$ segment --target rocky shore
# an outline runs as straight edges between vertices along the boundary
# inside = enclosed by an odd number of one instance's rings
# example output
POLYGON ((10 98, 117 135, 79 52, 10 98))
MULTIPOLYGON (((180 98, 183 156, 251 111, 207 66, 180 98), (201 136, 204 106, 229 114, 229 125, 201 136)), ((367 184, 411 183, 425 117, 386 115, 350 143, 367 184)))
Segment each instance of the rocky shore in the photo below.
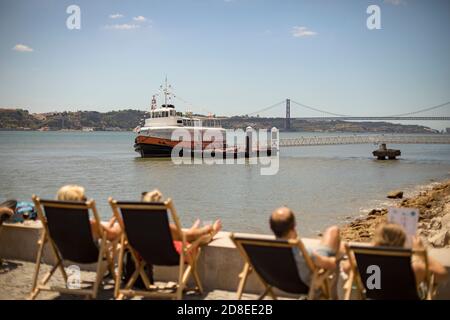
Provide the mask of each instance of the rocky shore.
MULTIPOLYGON (((436 248, 450 247, 450 180, 434 183, 408 198, 402 199, 403 195, 402 191, 389 192, 388 198, 397 198, 399 199, 394 200, 393 206, 401 207, 418 208, 420 212, 418 228, 418 233, 422 238, 426 245, 436 248)), ((376 227, 381 223, 385 222, 387 217, 387 208, 377 208, 372 210, 364 217, 359 218, 342 227, 342 236, 344 241, 370 242, 372 238, 376 227)))

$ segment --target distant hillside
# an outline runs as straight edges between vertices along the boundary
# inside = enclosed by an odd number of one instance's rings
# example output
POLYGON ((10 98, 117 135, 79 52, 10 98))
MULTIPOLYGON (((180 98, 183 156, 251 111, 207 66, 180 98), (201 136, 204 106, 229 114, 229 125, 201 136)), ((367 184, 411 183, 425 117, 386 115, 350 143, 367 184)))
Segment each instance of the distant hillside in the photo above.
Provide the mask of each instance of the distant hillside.
POLYGON ((27 128, 34 130, 46 127, 50 130, 59 130, 63 129, 70 130, 80 130, 84 127, 94 128, 96 130, 131 130, 137 126, 145 115, 145 111, 133 110, 128 110, 114 111, 103 113, 92 111, 60 112, 37 114, 30 114, 28 111, 19 109, 0 109, 0 129, 22 129, 27 128))
MULTIPOLYGON (((114 111, 103 113, 92 111, 62 112, 35 114, 30 114, 27 110, 17 109, 0 109, 0 129, 5 130, 37 130, 43 128, 50 130, 80 130, 84 127, 88 127, 98 131, 109 130, 131 130, 142 123, 141 119, 145 118, 145 112, 137 110, 128 110, 114 111)), ((293 119, 291 122, 291 131, 318 132, 360 132, 401 133, 435 133, 437 131, 424 126, 414 125, 405 125, 382 122, 364 122, 305 120, 293 119)), ((226 128, 239 128, 243 129, 248 126, 256 128, 267 128, 276 127, 282 130, 285 122, 284 118, 236 117, 231 117, 222 119, 223 126, 226 128)))
MULTIPOLYGON (((405 125, 386 122, 355 122, 336 120, 329 121, 325 120, 311 120, 291 119, 291 131, 314 132, 356 132, 360 133, 365 132, 396 133, 437 133, 438 131, 425 126, 417 125, 405 125)), ((233 128, 244 128, 251 125, 254 128, 267 128, 276 127, 283 131, 285 124, 285 118, 264 118, 254 117, 250 118, 246 117, 232 117, 222 121, 224 127, 233 128)))

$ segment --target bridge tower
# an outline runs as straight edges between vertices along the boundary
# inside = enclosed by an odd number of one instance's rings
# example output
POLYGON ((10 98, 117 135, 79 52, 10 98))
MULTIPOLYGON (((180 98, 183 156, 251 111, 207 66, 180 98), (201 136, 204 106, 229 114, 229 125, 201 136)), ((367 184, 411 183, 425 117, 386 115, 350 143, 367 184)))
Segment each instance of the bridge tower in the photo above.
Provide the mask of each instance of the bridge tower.
POLYGON ((286 99, 286 111, 285 126, 285 130, 288 131, 290 130, 290 99, 286 99))

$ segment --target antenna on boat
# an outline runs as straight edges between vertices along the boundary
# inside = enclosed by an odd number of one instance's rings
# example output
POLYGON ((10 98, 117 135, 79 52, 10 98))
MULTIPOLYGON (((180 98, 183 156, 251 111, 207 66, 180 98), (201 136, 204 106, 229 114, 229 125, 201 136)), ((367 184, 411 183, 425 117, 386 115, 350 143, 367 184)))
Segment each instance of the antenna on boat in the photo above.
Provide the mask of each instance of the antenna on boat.
POLYGON ((168 104, 168 100, 172 100, 171 99, 172 92, 171 91, 172 87, 168 82, 167 76, 166 75, 164 86, 162 84, 160 87, 164 95, 164 106, 168 107, 167 106, 168 104))

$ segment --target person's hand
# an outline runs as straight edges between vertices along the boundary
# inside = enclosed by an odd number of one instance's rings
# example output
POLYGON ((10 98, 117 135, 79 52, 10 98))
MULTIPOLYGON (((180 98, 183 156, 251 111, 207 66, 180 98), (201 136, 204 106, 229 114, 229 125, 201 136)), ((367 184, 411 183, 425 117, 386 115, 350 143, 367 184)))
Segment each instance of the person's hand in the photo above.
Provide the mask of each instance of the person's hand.
POLYGON ((423 250, 424 248, 424 246, 422 240, 419 236, 414 236, 412 239, 412 248, 415 250, 423 250))

